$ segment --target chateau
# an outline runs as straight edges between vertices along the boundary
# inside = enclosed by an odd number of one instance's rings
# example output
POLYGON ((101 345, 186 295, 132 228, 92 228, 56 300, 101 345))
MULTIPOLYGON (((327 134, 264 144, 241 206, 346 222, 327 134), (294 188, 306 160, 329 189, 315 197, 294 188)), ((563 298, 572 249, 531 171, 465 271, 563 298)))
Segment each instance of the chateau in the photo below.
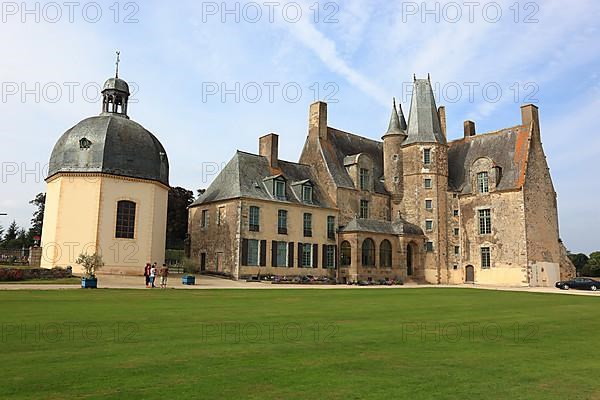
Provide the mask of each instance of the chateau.
POLYGON ((493 132, 477 135, 473 121, 464 121, 464 138, 447 141, 445 109, 437 106, 429 79, 415 79, 407 123, 401 106, 394 104, 388 128, 379 141, 329 127, 327 123, 327 104, 319 101, 310 106, 308 134, 299 162, 282 161, 278 156, 278 135, 270 134, 259 138, 259 155, 238 151, 202 196, 191 205, 189 212, 190 253, 202 269, 241 279, 257 274, 330 276, 341 282, 363 280, 397 279, 438 284, 474 283, 513 286, 548 286, 575 273, 559 235, 556 195, 541 142, 538 108, 533 105, 521 106, 521 124, 493 132))

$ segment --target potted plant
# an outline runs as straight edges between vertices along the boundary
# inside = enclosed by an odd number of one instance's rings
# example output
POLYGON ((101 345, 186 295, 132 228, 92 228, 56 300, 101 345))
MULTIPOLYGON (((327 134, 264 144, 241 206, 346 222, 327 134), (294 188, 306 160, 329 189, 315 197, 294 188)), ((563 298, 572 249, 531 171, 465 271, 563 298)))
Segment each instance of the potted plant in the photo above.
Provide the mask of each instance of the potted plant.
POLYGON ((84 270, 84 275, 82 278, 82 282, 81 284, 82 288, 97 288, 97 278, 95 275, 96 270, 101 268, 104 264, 103 260, 101 255, 95 253, 91 255, 84 254, 80 254, 76 262, 78 264, 82 266, 84 270))

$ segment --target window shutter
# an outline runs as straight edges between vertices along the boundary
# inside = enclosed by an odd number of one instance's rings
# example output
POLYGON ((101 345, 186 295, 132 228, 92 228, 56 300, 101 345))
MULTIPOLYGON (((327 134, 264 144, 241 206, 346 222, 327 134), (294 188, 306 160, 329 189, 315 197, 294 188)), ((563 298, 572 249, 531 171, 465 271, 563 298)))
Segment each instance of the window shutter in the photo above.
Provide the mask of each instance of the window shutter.
POLYGON ((272 241, 271 258, 272 264, 271 262, 272 267, 277 267, 277 254, 278 242, 276 241, 272 241))
POLYGON ((313 247, 313 268, 318 268, 318 248, 319 248, 318 244, 314 244, 313 247))
POLYGON ((323 244, 322 247, 322 268, 325 269, 327 268, 327 245, 323 244))
POLYGON ((336 245, 334 245, 334 268, 337 269, 338 263, 338 246, 336 245))
POLYGON ((265 240, 261 240, 260 243, 260 266, 266 266, 266 247, 267 241, 265 240))
POLYGON ((298 243, 298 253, 297 257, 298 261, 298 268, 302 268, 303 266, 303 245, 302 243, 298 243))
POLYGON ((242 239, 242 256, 241 254, 242 259, 241 262, 243 266, 247 266, 248 264, 248 239, 242 239))
POLYGON ((294 266, 294 244, 295 243, 292 242, 288 243, 288 266, 289 268, 293 268, 294 266))

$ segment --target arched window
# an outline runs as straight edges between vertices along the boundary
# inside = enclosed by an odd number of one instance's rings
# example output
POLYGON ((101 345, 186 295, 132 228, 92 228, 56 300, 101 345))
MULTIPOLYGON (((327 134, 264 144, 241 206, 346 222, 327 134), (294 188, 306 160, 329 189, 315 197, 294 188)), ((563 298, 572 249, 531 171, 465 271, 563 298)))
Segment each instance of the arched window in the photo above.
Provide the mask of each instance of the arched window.
POLYGON ((367 238, 363 241, 362 248, 362 266, 375 266, 375 245, 372 239, 367 238))
POLYGON ((387 240, 383 240, 380 245, 379 253, 380 261, 380 267, 385 268, 391 268, 392 264, 392 250, 391 243, 387 240))
POLYGON ((346 267, 351 265, 351 246, 349 242, 348 241, 344 241, 341 245, 341 252, 340 256, 341 260, 341 265, 342 267, 346 267))
POLYGON ((115 237, 120 238, 133 239, 135 231, 135 225, 136 203, 130 201, 122 200, 117 203, 117 211, 116 228, 115 237))

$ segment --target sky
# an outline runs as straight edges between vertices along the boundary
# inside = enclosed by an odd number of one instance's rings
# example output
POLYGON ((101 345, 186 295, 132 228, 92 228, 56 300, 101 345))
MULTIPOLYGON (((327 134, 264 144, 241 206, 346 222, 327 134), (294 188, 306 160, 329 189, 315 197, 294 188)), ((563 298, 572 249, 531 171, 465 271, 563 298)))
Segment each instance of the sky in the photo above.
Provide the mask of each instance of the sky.
POLYGON ((600 155, 600 136, 596 119, 600 104, 600 2, 589 0, 576 1, 414 2, 372 0, 271 2, 151 1, 136 2, 111 0, 94 2, 0 2, 1 61, 0 66, 0 214, 0 225, 5 227, 13 220, 26 227, 34 210, 28 202, 45 189, 48 159, 59 136, 79 121, 100 112, 99 86, 115 72, 115 50, 121 51, 120 77, 128 81, 133 91, 128 115, 159 137, 169 156, 171 185, 193 189, 206 188, 237 149, 257 153, 259 136, 272 132, 280 134, 280 158, 297 162, 307 133, 308 107, 315 100, 328 101, 328 125, 378 140, 386 130, 393 96, 409 111, 412 76, 432 79, 438 104, 446 107, 449 140, 462 137, 464 119, 476 121, 478 134, 520 124, 520 105, 532 102, 539 107, 542 139, 558 198, 561 237, 570 251, 588 253, 600 249, 600 181, 596 166, 600 155))

